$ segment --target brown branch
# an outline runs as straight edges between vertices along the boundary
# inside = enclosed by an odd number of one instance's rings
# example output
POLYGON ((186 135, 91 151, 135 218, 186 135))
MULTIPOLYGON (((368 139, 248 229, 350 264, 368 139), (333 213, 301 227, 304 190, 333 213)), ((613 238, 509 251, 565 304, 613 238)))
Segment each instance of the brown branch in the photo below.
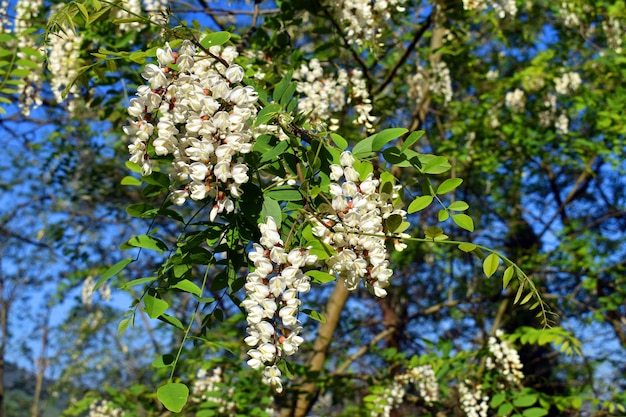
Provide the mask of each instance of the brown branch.
POLYGON ((351 47, 347 39, 344 34, 342 29, 330 13, 327 7, 322 7, 323 12, 337 32, 338 32, 341 39, 344 44, 344 47, 349 50, 354 59, 359 65, 359 66, 363 72, 363 74, 369 85, 372 80, 367 66, 360 55, 351 47))
POLYGON ((592 168, 598 157, 594 156, 587 165, 585 170, 581 173, 567 196, 559 206, 559 209, 553 215, 545 225, 542 231, 536 236, 540 238, 547 232, 554 221, 564 212, 565 208, 579 193, 582 190, 586 187, 591 179, 592 173, 595 174, 592 168))
MULTIPOLYGON (((322 370, 328 354, 328 350, 332 340, 335 331, 339 323, 341 314, 349 295, 344 283, 344 279, 339 278, 336 283, 332 293, 326 305, 324 315, 327 320, 319 325, 318 333, 313 348, 313 352, 306 364, 310 373, 316 374, 322 370)), ((310 378, 305 378, 299 391, 293 410, 285 409, 282 412, 282 416, 287 416, 302 417, 306 416, 313 404, 316 396, 316 381, 310 378)))
POLYGON ((368 345, 362 347, 345 361, 342 365, 339 366, 333 374, 334 375, 343 373, 354 361, 366 353, 381 340, 395 333, 396 329, 392 327, 388 328, 377 335, 372 339, 368 345))
POLYGON ((417 44, 431 24, 432 22, 432 12, 426 20, 422 25, 417 31, 414 36, 410 44, 409 44, 401 57, 387 75, 381 84, 373 90, 372 95, 375 95, 383 91, 386 86, 390 83, 395 76, 399 69, 406 61, 410 55, 414 50, 417 44))
MULTIPOLYGON (((441 60, 441 53, 437 51, 442 47, 445 30, 443 23, 442 7, 435 5, 435 14, 432 16, 433 26, 434 24, 430 45, 431 52, 430 61, 431 66, 433 66, 441 60)), ((419 130, 427 115, 430 104, 429 84, 427 80, 424 84, 424 96, 412 116, 411 122, 409 124, 409 131, 419 130)))

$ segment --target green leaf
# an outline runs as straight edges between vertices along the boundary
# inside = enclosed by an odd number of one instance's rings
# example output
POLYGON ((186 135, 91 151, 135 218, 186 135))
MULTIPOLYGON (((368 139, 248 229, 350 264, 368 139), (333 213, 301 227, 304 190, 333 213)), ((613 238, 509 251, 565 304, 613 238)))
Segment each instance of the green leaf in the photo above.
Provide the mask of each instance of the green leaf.
POLYGON ((285 152, 289 145, 289 141, 280 141, 280 142, 270 150, 262 155, 260 162, 261 163, 271 160, 285 152))
POLYGON ((517 304, 521 297, 523 293, 525 281, 521 281, 520 285, 517 291, 516 295, 514 299, 514 304, 517 304))
POLYGON ((79 2, 74 2, 74 5, 78 8, 80 12, 83 16, 85 21, 88 21, 89 19, 89 14, 85 6, 79 2))
POLYGON ((169 305, 166 301, 163 300, 150 295, 146 294, 143 299, 146 312, 150 318, 154 319, 158 317, 162 314, 168 309, 169 305))
POLYGON ((291 99, 292 99, 297 88, 297 83, 295 82, 291 82, 284 91, 280 98, 279 103, 283 107, 288 104, 291 99))
POLYGON ((401 152, 403 152, 413 145, 415 143, 425 134, 425 130, 422 130, 418 131, 413 131, 404 141, 400 149, 401 152))
POLYGON ((172 288, 179 289, 185 292, 187 292, 198 296, 202 296, 202 291, 200 287, 199 287, 194 283, 190 281, 185 279, 178 282, 170 288, 172 288))
POLYGON ((121 320, 117 328, 118 335, 120 335, 124 333, 130 324, 131 320, 130 318, 126 318, 122 320, 121 320))
POLYGON ((344 150, 348 147, 348 142, 341 136, 335 133, 330 133, 330 137, 333 142, 339 149, 343 151, 344 150))
POLYGON ((501 393, 494 395, 491 401, 490 406, 493 408, 498 407, 504 401, 506 397, 505 394, 501 393))
POLYGON ((299 201, 303 199, 302 195, 298 189, 291 186, 280 186, 269 190, 264 194, 278 201, 299 201))
POLYGON ((384 220, 387 232, 391 233, 395 233, 402 224, 403 223, 402 216, 398 214, 393 214, 384 220))
POLYGON ((365 158, 371 155, 372 149, 373 136, 364 139, 357 143, 352 150, 352 154, 354 158, 359 159, 365 158))
POLYGON ((177 413, 181 411, 186 403, 189 395, 189 389, 185 384, 179 383, 169 383, 158 388, 157 393, 157 398, 169 411, 177 413))
POLYGON ((278 103, 285 92, 285 91, 289 86, 291 82, 293 74, 293 71, 288 71, 285 75, 281 80, 276 86, 274 90, 272 98, 274 102, 278 103))
POLYGON ((443 235, 443 231, 440 227, 432 226, 427 228, 424 232, 426 237, 430 239, 436 240, 438 237, 443 235))
POLYGON ((226 43, 230 39, 231 35, 229 32, 223 31, 218 31, 220 32, 215 32, 207 34, 200 42, 200 44, 203 48, 208 49, 213 46, 222 45, 226 43))
POLYGON ((320 284, 323 284, 337 280, 335 276, 328 273, 328 272, 316 270, 311 270, 304 273, 311 278, 314 283, 320 284))
POLYGON ((141 173, 142 171, 142 170, 141 166, 135 163, 128 161, 126 161, 125 164, 126 167, 133 172, 137 173, 141 173))
POLYGON ((121 272, 128 265, 134 261, 131 259, 125 259, 118 262, 103 273, 98 280, 94 288, 94 292, 109 279, 121 272))
POLYGON ((497 415, 500 417, 507 416, 513 409, 513 405, 509 403, 504 403, 498 408, 497 415))
POLYGON ((483 271, 487 278, 490 278, 496 271, 498 267, 500 262, 500 258, 495 254, 492 253, 485 258, 483 262, 483 271))
POLYGON ((460 244, 459 243, 458 248, 461 250, 467 253, 471 252, 477 248, 478 247, 474 244, 465 242, 460 244))
POLYGON ((525 304, 529 301, 530 301, 533 295, 532 291, 531 293, 530 291, 520 302, 519 304, 521 305, 525 304))
POLYGON ((269 123, 278 113, 282 110, 280 105, 276 103, 270 103, 260 110, 257 116, 254 121, 254 126, 257 126, 269 123))
POLYGON ((134 237, 130 239, 124 244, 119 248, 124 249, 122 250, 136 247, 148 249, 155 250, 161 253, 168 250, 167 245, 162 241, 152 236, 146 235, 140 235, 134 237))
POLYGON ((513 405, 516 407, 529 407, 534 404, 537 401, 538 397, 536 394, 528 394, 530 395, 526 395, 519 397, 515 398, 513 401, 513 405))
POLYGON ((151 366, 158 369, 163 368, 170 367, 174 364, 175 360, 175 356, 171 354, 163 354, 165 355, 161 355, 153 360, 151 366))
POLYGON ((449 213, 447 210, 443 209, 442 209, 438 211, 438 220, 439 222, 443 222, 447 220, 449 217, 449 213))
POLYGON ((465 201, 459 200, 452 203, 448 206, 448 209, 452 211, 463 211, 468 210, 469 206, 465 201))
POLYGON ((307 242, 307 246, 311 248, 309 254, 317 256, 317 259, 320 261, 327 259, 337 253, 330 245, 319 240, 311 240, 307 242))
POLYGON ((470 232, 474 232, 474 226, 473 221, 471 217, 465 214, 461 213, 457 214, 452 215, 452 219, 456 225, 457 224, 460 227, 470 232))
POLYGON ((441 195, 452 191, 458 187, 463 181, 463 179, 459 178, 449 178, 442 182, 438 187, 436 191, 436 193, 441 195))
POLYGON ((154 218, 158 211, 159 210, 146 203, 138 203, 128 206, 126 209, 126 213, 132 217, 145 218, 154 218))
POLYGON ((263 201, 261 213, 261 217, 264 223, 268 217, 272 217, 279 229, 282 221, 282 213, 281 208, 278 202, 265 194, 263 201))
POLYGON ((325 324, 326 320, 325 316, 313 310, 307 309, 302 309, 301 311, 306 315, 313 319, 314 320, 325 324))
POLYGON ((427 155, 421 155, 420 159, 422 166, 421 171, 426 174, 436 175, 444 173, 450 170, 451 166, 446 158, 441 156, 427 155))
POLYGON ((125 176, 121 181, 121 185, 134 186, 138 186, 142 184, 142 181, 139 179, 135 177, 129 176, 125 176))
POLYGON ((148 57, 147 53, 142 51, 135 51, 130 54, 128 58, 132 61, 139 64, 143 64, 146 62, 146 58, 148 57))
POLYGON ((508 285, 514 274, 514 266, 510 266, 505 269, 503 276, 503 289, 506 289, 508 285))
POLYGON ((409 214, 422 210, 427 207, 431 204, 434 198, 432 195, 426 195, 415 198, 409 205, 407 209, 407 213, 409 214))
POLYGON ((180 330, 185 330, 185 329, 181 321, 175 317, 164 313, 163 313, 157 318, 160 320, 170 324, 174 326, 180 330))
POLYGON ((529 408, 525 410, 524 409, 523 416, 526 417, 541 417, 545 416, 550 412, 544 408, 534 407, 533 408, 529 408))
POLYGON ((389 128, 377 133, 372 136, 372 151, 376 152, 383 148, 390 141, 395 139, 409 131, 404 128, 389 128))
POLYGON ((124 283, 120 285, 120 289, 124 290, 134 286, 142 285, 151 282, 153 282, 159 278, 155 276, 156 277, 146 277, 137 279, 124 283))

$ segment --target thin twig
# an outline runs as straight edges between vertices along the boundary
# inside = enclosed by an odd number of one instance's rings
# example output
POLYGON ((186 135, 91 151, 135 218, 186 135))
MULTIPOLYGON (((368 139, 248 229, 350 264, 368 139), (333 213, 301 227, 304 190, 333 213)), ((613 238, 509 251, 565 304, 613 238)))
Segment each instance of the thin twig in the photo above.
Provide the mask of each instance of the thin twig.
POLYGON ((377 86, 373 91, 373 95, 380 93, 392 80, 395 76, 401 66, 403 65, 415 48, 417 44, 424 34, 429 27, 432 22, 432 15, 431 13, 415 34, 411 42, 407 47, 404 53, 385 78, 382 83, 377 86))

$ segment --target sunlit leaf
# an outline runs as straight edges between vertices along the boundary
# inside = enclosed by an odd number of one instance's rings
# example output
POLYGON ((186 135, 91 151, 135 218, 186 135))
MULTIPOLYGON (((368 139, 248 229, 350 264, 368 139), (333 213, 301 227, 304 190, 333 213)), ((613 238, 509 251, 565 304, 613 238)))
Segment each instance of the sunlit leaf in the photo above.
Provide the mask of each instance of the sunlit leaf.
POLYGON ((407 209, 407 213, 410 214, 422 210, 427 207, 431 204, 434 198, 432 195, 426 195, 415 198, 409 205, 407 209))
POLYGON ((177 413, 181 411, 186 403, 189 395, 189 389, 185 384, 179 383, 169 383, 158 388, 157 393, 157 398, 169 411, 177 413))
POLYGON ((439 194, 444 194, 452 191, 456 189, 463 181, 461 178, 449 178, 442 182, 437 188, 436 193, 439 194))
POLYGON ((94 286, 94 291, 98 290, 107 280, 120 273, 127 266, 134 261, 131 259, 125 259, 118 262, 102 274, 96 283, 95 288, 94 286))
POLYGON ((491 277, 496 271, 500 263, 500 259, 497 255, 492 253, 485 258, 483 262, 483 271, 487 278, 491 277))

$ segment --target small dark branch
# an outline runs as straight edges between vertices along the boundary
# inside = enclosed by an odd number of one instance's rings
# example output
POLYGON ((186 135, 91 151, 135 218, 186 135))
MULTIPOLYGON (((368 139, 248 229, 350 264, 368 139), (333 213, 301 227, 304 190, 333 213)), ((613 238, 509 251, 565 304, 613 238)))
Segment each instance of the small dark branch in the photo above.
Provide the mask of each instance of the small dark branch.
POLYGON ((373 90, 373 96, 383 91, 386 86, 391 82, 400 68, 406 61, 410 55, 415 49, 416 45, 430 26, 432 22, 432 15, 431 13, 415 34, 411 42, 406 49, 401 57, 387 75, 381 84, 373 90))
POLYGON ((574 185, 565 199, 559 206, 559 208, 545 225, 542 231, 536 237, 541 238, 550 228, 552 224, 556 219, 558 217, 562 215, 567 205, 577 197, 581 195, 581 193, 585 191, 593 177, 597 177, 601 164, 597 164, 595 170, 593 167, 598 159, 595 155, 589 162, 584 170, 577 179, 574 185))
POLYGON ((223 31, 225 30, 225 25, 222 24, 219 20, 214 10, 208 4, 205 0, 199 0, 200 5, 202 6, 203 10, 213 21, 218 28, 223 31))
POLYGON ((565 225, 568 217, 560 195, 560 191, 556 183, 556 178, 551 166, 547 164, 546 170, 548 177, 550 188, 557 203, 559 206, 564 208, 561 212, 561 219, 565 225))
POLYGON ((345 47, 348 49, 355 60, 358 63, 362 70, 365 78, 370 84, 372 80, 370 76, 368 67, 359 54, 351 47, 342 30, 329 11, 327 7, 322 7, 323 12, 325 16, 329 19, 332 25, 338 33, 345 47))
POLYGON ((242 36, 240 44, 238 47, 240 53, 248 46, 250 38, 256 32, 260 10, 260 3, 264 0, 255 0, 251 23, 250 27, 246 33, 242 36))

